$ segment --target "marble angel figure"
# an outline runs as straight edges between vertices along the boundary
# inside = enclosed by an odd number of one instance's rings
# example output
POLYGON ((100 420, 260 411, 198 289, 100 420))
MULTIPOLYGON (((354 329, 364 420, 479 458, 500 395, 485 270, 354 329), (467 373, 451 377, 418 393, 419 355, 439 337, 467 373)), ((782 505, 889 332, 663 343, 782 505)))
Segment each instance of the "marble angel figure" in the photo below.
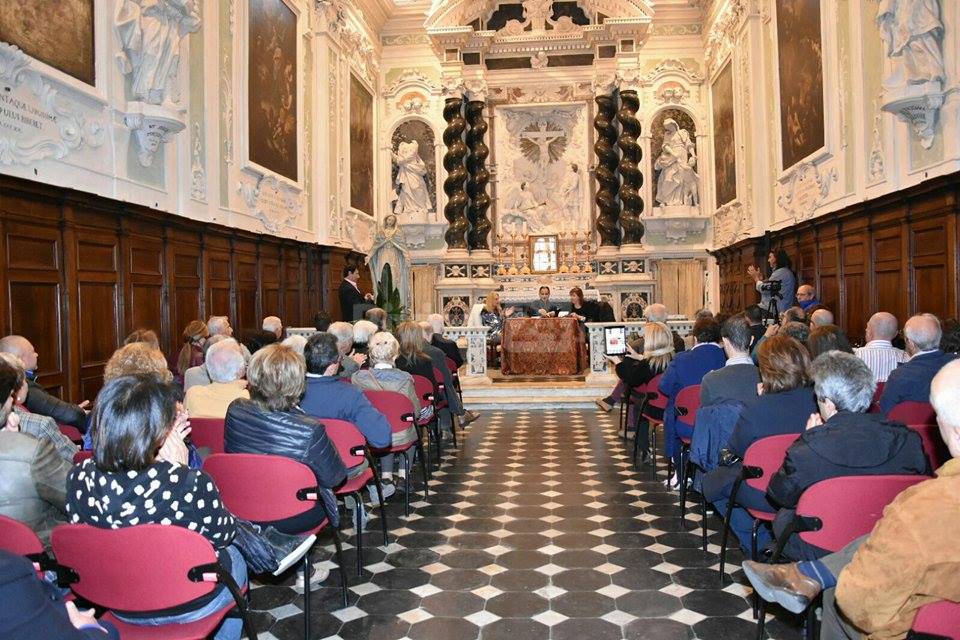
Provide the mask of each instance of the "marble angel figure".
POLYGON ((394 206, 394 213, 398 215, 421 213, 432 210, 431 199, 425 180, 428 169, 419 152, 419 143, 414 140, 400 142, 397 149, 393 154, 393 159, 397 167, 396 185, 398 197, 394 206))
POLYGON ((668 118, 663 123, 664 131, 663 142, 660 154, 655 161, 654 168, 660 172, 657 184, 657 202, 664 206, 699 206, 699 177, 695 170, 697 160, 695 143, 691 139, 688 131, 681 129, 675 120, 668 118))
POLYGON ((405 307, 409 308, 411 302, 410 277, 410 264, 408 248, 396 215, 388 214, 385 218, 382 226, 375 235, 373 244, 368 254, 367 262, 370 266, 375 284, 379 288, 383 269, 386 264, 390 264, 394 284, 399 291, 401 302, 405 307))

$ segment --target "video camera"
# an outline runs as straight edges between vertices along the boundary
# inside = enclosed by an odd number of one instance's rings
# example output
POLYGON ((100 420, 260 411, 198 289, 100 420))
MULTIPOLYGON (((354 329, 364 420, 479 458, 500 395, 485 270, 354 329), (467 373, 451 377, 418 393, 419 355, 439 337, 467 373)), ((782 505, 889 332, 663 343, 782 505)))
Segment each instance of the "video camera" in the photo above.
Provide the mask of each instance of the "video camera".
POLYGON ((766 280, 761 283, 760 290, 762 292, 767 292, 771 294, 771 297, 781 297, 782 282, 779 280, 766 280))

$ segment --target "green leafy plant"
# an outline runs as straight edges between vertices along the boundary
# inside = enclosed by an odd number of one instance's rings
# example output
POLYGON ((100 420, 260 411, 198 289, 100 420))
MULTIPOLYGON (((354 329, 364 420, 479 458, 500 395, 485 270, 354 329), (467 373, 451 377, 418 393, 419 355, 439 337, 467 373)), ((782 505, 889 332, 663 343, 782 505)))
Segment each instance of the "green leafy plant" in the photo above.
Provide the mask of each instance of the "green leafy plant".
POLYGON ((376 305, 385 311, 394 327, 404 320, 406 309, 402 304, 399 290, 394 286, 391 265, 386 263, 382 270, 377 288, 376 305))

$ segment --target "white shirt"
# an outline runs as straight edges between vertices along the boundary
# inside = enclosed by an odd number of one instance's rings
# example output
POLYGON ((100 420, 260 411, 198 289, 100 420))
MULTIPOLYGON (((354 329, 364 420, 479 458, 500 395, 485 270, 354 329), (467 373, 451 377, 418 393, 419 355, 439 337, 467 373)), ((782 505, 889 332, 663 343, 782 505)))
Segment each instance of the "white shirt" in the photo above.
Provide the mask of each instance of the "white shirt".
POLYGON ((734 365, 745 364, 754 365, 752 358, 744 355, 745 356, 736 356, 729 358, 726 362, 725 366, 730 366, 734 365))
POLYGON ((893 346, 889 340, 872 340, 863 347, 854 349, 854 353, 863 361, 873 373, 877 382, 886 382, 891 372, 900 364, 911 359, 906 352, 893 346))

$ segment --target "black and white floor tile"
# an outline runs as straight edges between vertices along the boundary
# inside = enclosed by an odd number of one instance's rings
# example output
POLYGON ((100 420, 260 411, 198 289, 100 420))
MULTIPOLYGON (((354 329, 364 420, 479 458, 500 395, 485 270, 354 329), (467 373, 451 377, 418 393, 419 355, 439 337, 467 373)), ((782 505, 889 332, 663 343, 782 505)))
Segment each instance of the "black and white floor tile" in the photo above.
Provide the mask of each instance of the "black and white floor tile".
MULTIPOLYGON (((383 546, 379 520, 372 516, 364 535, 363 574, 357 577, 353 530, 343 531, 350 595, 348 608, 341 608, 338 572, 331 560, 333 546, 315 548, 316 566, 334 569, 325 584, 310 599, 313 638, 388 640, 485 640, 734 639, 755 637, 749 589, 738 566, 743 557, 736 551, 729 552, 728 577, 721 589, 718 572, 719 521, 711 516, 709 553, 700 550, 699 513, 688 515, 687 529, 680 526, 676 493, 663 488, 663 467, 656 479, 649 467, 634 471, 624 444, 616 435, 616 414, 582 411, 534 411, 486 412, 464 433, 458 450, 448 449, 441 470, 435 471, 427 500, 419 491, 408 519, 403 516, 402 495, 396 494, 387 509, 391 545, 383 546)), ((293 573, 274 583, 254 581, 251 602, 260 638, 283 640, 303 638, 303 598, 293 587, 293 573)), ((768 637, 791 640, 800 637, 796 620, 783 613, 783 619, 768 616, 768 637)))

